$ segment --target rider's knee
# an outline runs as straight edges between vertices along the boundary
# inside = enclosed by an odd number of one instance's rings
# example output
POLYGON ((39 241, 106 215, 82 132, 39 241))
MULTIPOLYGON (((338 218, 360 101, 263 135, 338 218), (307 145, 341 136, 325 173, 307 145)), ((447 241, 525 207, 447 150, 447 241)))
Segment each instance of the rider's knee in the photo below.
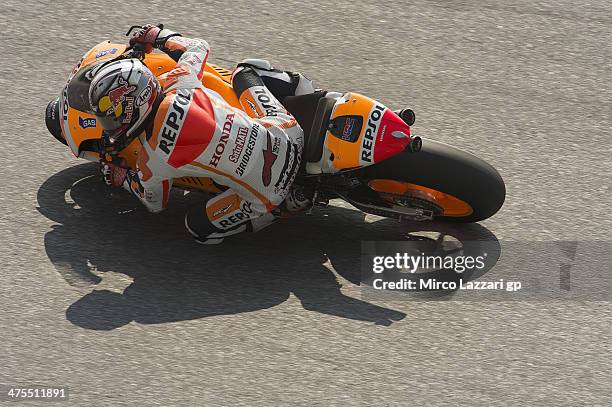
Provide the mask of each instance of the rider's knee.
POLYGON ((240 69, 251 68, 263 81, 267 88, 281 101, 288 96, 296 96, 314 93, 315 89, 313 81, 308 78, 299 72, 283 71, 275 68, 269 61, 260 59, 246 59, 237 65, 235 72, 239 72, 240 69))
POLYGON ((250 59, 245 59, 237 65, 238 67, 243 66, 249 66, 253 68, 259 69, 261 70, 272 71, 275 69, 274 68, 270 62, 266 60, 261 59, 249 58, 250 59))

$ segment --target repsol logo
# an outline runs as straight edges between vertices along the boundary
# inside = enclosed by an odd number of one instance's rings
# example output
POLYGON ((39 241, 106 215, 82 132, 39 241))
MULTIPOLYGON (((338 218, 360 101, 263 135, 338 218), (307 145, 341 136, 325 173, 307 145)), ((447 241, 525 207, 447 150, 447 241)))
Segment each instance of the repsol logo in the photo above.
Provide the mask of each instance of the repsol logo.
POLYGON ((228 228, 236 224, 241 223, 245 220, 250 218, 252 212, 251 202, 244 202, 241 207, 239 212, 231 215, 225 219, 221 220, 219 223, 222 228, 228 228))
POLYGON ((170 108, 160 134, 161 138, 158 146, 160 150, 169 155, 176 141, 176 138, 187 114, 187 109, 192 97, 190 91, 178 91, 170 108))
POLYGON ((361 160, 368 163, 373 163, 373 154, 374 142, 377 132, 378 126, 380 123, 381 118, 384 111, 385 107, 381 105, 376 105, 370 114, 365 132, 363 138, 362 143, 361 156, 361 160))
POLYGON ((222 133, 218 143, 215 148, 214 153, 209 163, 212 167, 217 167, 226 147, 233 126, 234 114, 235 113, 231 113, 226 116, 225 122, 222 129, 222 133))
POLYGON ((266 89, 261 89, 253 91, 257 97, 257 99, 265 111, 265 116, 278 116, 278 107, 272 102, 272 98, 268 95, 266 89))

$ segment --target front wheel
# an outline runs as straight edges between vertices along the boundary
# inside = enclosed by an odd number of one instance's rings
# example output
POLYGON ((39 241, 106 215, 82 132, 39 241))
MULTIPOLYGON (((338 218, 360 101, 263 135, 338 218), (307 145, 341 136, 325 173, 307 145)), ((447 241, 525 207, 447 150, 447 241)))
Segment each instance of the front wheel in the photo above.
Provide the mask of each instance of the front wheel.
POLYGON ((505 199, 505 184, 499 173, 490 165, 481 159, 469 153, 443 143, 431 140, 424 140, 421 151, 417 153, 404 152, 385 161, 363 169, 362 177, 370 188, 377 192, 382 198, 396 205, 415 207, 430 210, 436 219, 457 222, 476 222, 491 217, 501 208, 505 199))

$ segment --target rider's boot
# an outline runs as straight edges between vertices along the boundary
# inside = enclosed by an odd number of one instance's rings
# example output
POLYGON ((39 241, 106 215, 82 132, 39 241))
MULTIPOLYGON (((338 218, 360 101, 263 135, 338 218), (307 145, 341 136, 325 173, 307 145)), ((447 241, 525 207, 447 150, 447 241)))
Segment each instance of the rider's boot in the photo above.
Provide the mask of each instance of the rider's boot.
POLYGON ((297 185, 293 185, 285 199, 277 208, 275 216, 282 218, 290 218, 300 214, 302 214, 309 210, 313 205, 314 191, 313 187, 309 187, 297 185))

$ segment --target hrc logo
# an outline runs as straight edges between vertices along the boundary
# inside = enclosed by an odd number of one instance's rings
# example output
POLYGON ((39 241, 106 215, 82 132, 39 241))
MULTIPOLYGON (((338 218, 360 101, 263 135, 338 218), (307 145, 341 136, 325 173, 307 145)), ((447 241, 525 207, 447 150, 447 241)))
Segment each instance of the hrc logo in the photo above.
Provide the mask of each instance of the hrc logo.
POLYGON ((348 137, 350 137, 353 131, 356 122, 355 118, 347 117, 343 131, 343 136, 348 137))

